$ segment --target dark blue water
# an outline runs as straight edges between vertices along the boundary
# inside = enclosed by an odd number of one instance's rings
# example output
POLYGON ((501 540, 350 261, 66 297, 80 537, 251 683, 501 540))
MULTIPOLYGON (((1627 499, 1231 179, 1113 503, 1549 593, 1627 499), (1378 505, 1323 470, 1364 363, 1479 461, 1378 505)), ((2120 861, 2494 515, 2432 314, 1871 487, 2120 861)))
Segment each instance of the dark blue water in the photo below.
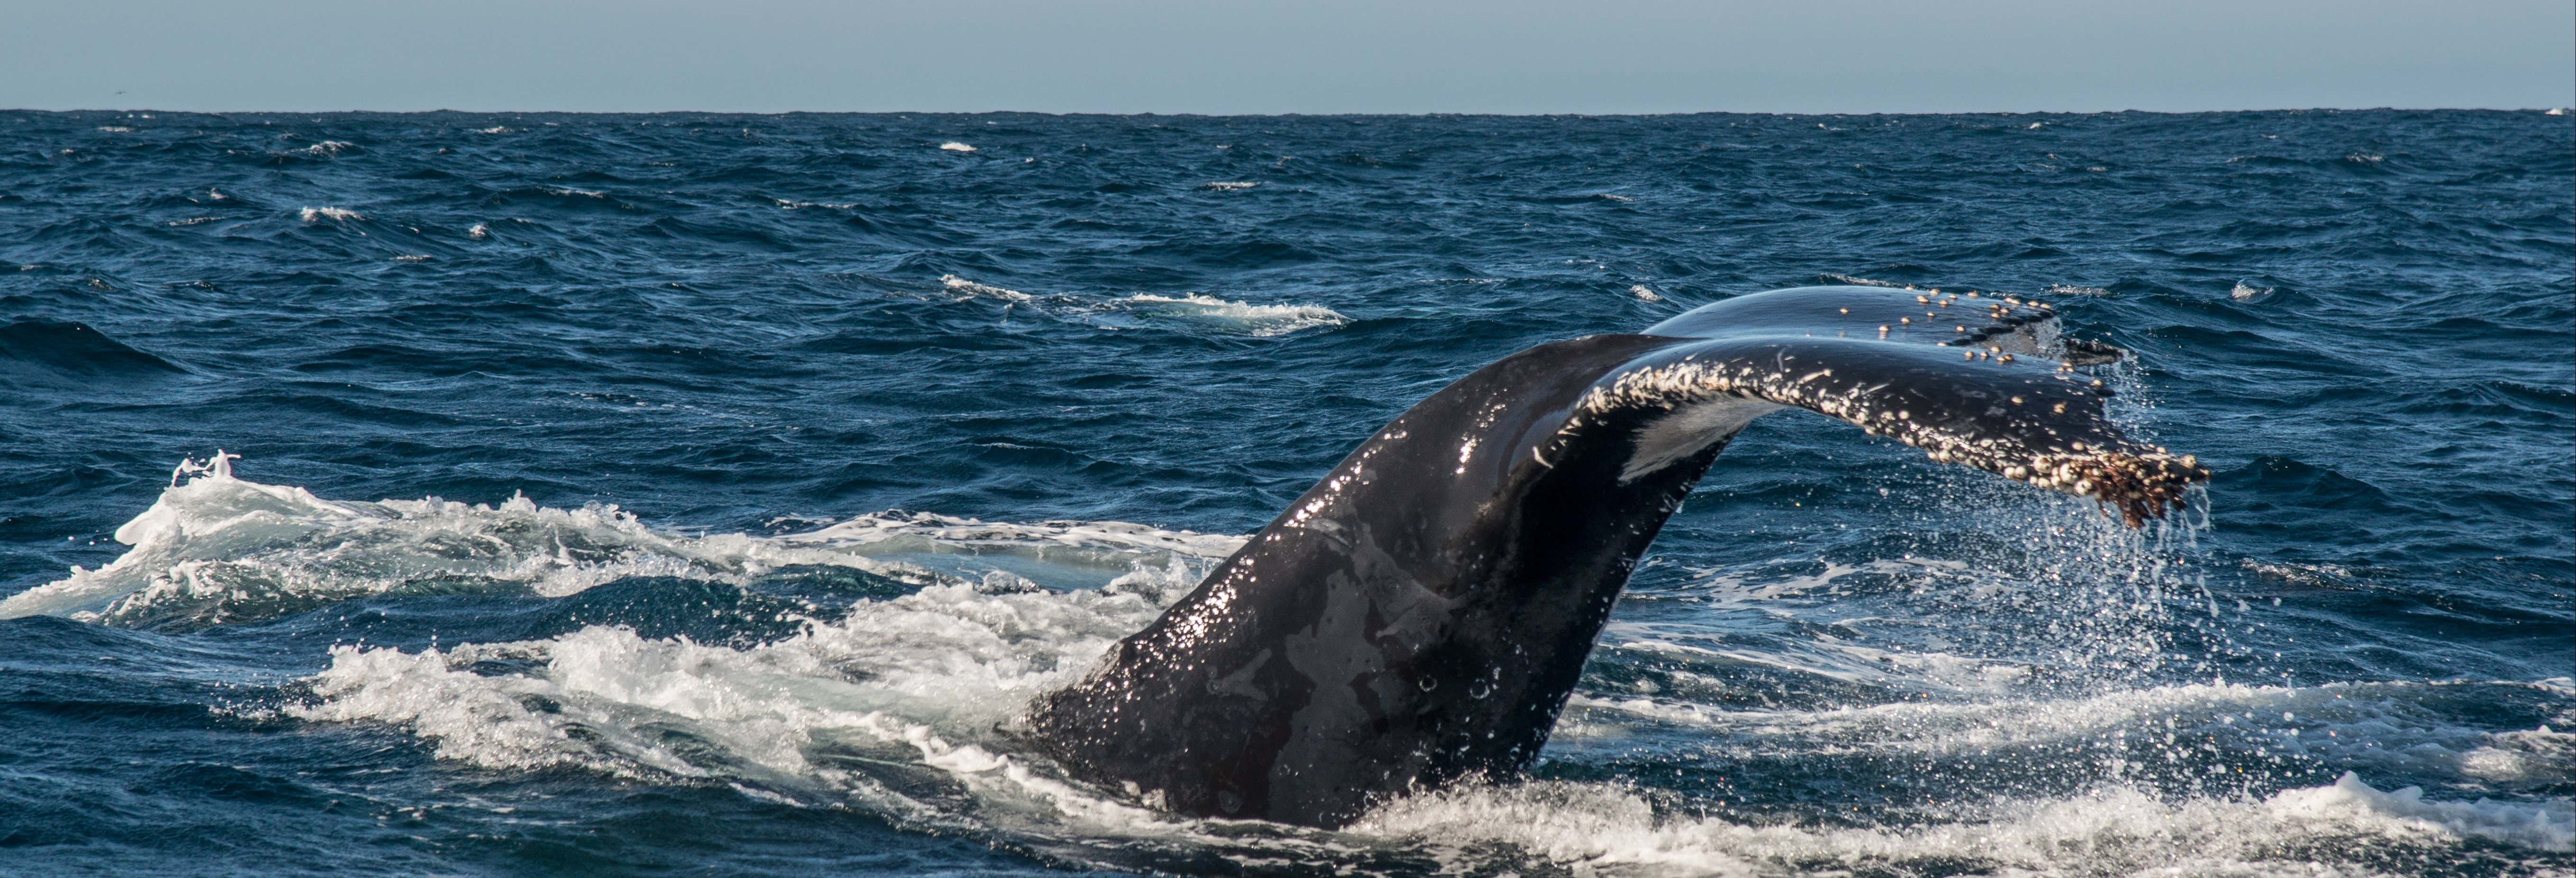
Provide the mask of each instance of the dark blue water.
POLYGON ((2189 115, 1534 118, 0 113, 0 596, 0 778, 0 873, 329 874, 1279 872, 1602 874, 2543 874, 2576 869, 2576 354, 2576 144, 2568 119, 2535 113, 2374 111, 2189 115), (2080 502, 1954 467, 1803 412, 1757 421, 1664 531, 1532 777, 1398 802, 1344 833, 1174 820, 1063 780, 1007 734, 1019 703, 1074 676, 1397 411, 1483 363, 1541 341, 1638 328, 1727 295, 1822 282, 1903 284, 2032 295, 2057 303, 2075 334, 2127 347, 2120 418, 2217 473, 2192 523, 2130 533, 2080 502), (224 450, 229 474, 172 470, 224 450))

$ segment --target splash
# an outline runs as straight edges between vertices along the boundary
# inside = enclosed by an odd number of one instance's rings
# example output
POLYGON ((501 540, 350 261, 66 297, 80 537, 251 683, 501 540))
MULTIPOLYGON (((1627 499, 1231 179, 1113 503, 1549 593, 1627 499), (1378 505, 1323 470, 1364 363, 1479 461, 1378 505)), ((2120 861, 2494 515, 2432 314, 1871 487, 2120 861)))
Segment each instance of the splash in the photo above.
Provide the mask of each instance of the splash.
POLYGON ((590 504, 574 510, 541 507, 519 495, 497 505, 469 504, 434 498, 363 503, 325 500, 300 487, 261 484, 233 476, 230 456, 219 452, 207 462, 185 461, 154 505, 115 531, 115 540, 132 548, 96 571, 73 568, 71 575, 0 600, 0 618, 54 615, 114 625, 189 628, 273 618, 348 599, 385 594, 497 591, 562 597, 623 577, 654 575, 739 583, 785 566, 839 566, 910 581, 933 581, 930 572, 815 543, 795 544, 734 534, 691 538, 659 533, 613 505, 590 504))

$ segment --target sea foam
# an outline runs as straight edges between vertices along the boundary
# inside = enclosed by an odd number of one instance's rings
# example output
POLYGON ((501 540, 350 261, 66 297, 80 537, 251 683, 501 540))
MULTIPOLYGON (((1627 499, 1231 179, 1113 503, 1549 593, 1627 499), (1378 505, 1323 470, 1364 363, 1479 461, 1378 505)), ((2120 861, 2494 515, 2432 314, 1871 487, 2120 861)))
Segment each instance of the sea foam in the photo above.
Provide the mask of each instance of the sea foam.
MULTIPOLYGON (((2565 776, 2570 737, 2547 728, 2501 733, 2441 725, 2408 706, 2459 684, 2363 683, 2322 686, 2160 685, 2067 698, 2006 685, 1963 700, 1763 709, 1585 690, 1559 723, 1568 746, 1673 728, 1710 742, 1704 758, 1719 765, 1769 758, 1785 743, 1808 759, 1911 764, 1997 752, 2074 753, 2087 743, 2157 735, 2178 751, 2229 736, 2355 768, 2333 783, 2245 796, 2164 794, 2114 774, 2083 790, 1964 795, 1905 820, 1867 825, 1780 821, 1718 800, 1676 811, 1620 781, 1477 783, 1385 804, 1342 835, 1178 818, 1072 780, 1012 737, 1028 699, 1079 678, 1119 639, 1148 623, 1244 540, 1114 521, 994 522, 928 513, 880 512, 780 536, 667 534, 607 505, 558 510, 517 498, 491 507, 439 500, 347 502, 238 478, 222 454, 183 465, 159 500, 115 534, 132 548, 114 563, 0 601, 0 617, 45 613, 111 622, 257 619, 426 581, 562 596, 638 574, 740 584, 781 565, 837 565, 913 582, 908 594, 862 600, 762 643, 711 644, 597 623, 542 639, 395 649, 341 644, 281 714, 308 722, 380 724, 406 730, 447 760, 508 772, 572 767, 652 783, 724 783, 771 801, 860 810, 911 825, 1041 846, 1078 862, 1159 869, 1136 850, 1205 851, 1232 858, 1339 859, 1353 842, 1470 870, 1530 859, 1595 874, 1772 874, 1829 862, 1860 871, 1903 871, 1970 862, 1987 872, 2308 874, 2304 852, 2358 836, 2438 849, 2473 841, 2538 855, 2568 852, 2576 837, 2566 798, 2444 800, 2415 787, 2381 789, 2364 777, 2449 770, 2541 779, 2565 776), (1018 576, 975 577, 973 565, 1006 561, 1117 570, 1101 587, 1037 588, 1018 576), (961 558, 944 572, 904 559, 961 558)), ((1785 595, 1835 586, 1832 571, 1810 582, 1745 583, 1747 593, 1785 595)), ((1649 627, 1612 630, 1605 649, 1655 648, 1649 627)), ((2537 683, 2553 699, 2572 694, 2560 681, 2537 683)))

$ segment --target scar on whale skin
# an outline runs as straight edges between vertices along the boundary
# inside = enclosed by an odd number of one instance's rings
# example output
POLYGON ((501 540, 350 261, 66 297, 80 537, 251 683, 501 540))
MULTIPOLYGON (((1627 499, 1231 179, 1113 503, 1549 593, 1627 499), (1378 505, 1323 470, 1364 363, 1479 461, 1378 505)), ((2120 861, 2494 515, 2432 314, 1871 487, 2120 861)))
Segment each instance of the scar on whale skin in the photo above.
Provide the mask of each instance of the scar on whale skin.
POLYGON ((1806 408, 1922 449, 1934 459, 2093 499, 2134 527, 2164 515, 2209 474, 2194 458, 2126 439, 2103 415, 2109 389, 2070 368, 2119 356, 2115 347, 2059 339, 2055 311, 2043 302, 1844 285, 1780 290, 1715 302, 1644 330, 1547 343, 1493 362, 1420 402, 1367 440, 1155 622, 1119 643, 1081 683, 1037 697, 1024 718, 1032 742, 1078 777, 1134 792, 1180 814, 1339 827, 1380 801, 1474 777, 1507 778, 1537 757, 1638 557, 1727 443, 1752 419, 1783 408, 1806 408))

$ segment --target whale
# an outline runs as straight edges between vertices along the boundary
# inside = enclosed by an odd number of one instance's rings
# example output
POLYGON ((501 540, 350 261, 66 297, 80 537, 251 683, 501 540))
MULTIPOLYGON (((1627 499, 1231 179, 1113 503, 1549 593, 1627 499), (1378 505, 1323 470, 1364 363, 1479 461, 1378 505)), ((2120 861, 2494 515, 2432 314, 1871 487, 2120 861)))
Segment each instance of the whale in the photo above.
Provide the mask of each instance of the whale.
POLYGON ((1931 459, 2086 498, 2134 528, 2179 508, 2209 473, 2194 457, 2126 437, 2105 415, 2113 389, 2078 368, 2122 355, 2109 345, 2064 337, 2053 305, 2016 296, 1852 286, 1783 289, 1718 300, 1631 334, 1603 334, 1540 344, 1481 367, 1413 406, 1366 440, 1150 625, 1116 644, 1076 683, 1035 697, 1014 730, 1075 778, 1144 804, 1184 816, 1343 827, 1385 801, 1472 780, 1508 780, 1538 756, 1637 561, 1729 441, 1756 417, 1793 409, 1815 412, 1923 450, 1931 459))

